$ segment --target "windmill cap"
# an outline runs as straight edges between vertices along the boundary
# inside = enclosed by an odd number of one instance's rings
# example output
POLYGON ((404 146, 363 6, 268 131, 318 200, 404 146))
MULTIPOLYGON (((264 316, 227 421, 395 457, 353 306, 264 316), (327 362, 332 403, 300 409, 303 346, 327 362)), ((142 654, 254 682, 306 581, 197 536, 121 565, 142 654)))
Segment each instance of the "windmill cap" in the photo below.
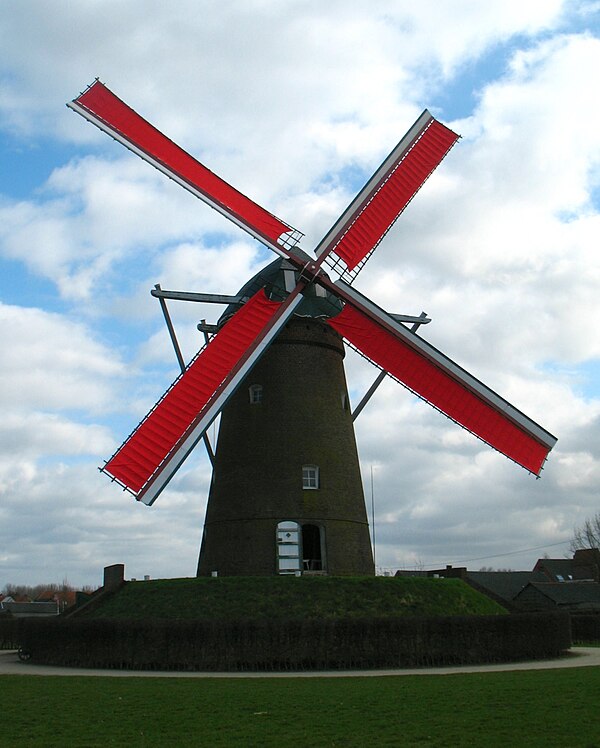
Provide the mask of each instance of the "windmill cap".
MULTIPOLYGON (((262 288, 269 299, 275 301, 283 301, 288 295, 285 284, 284 270, 294 272, 295 281, 298 282, 300 272, 292 268, 285 258, 278 258, 262 269, 243 285, 237 295, 242 297, 242 302, 229 305, 216 323, 220 326, 236 312, 242 304, 262 288)), ((311 284, 304 290, 302 301, 295 311, 294 316, 314 318, 330 318, 341 312, 343 305, 339 299, 328 291, 323 295, 317 295, 317 288, 316 284, 311 284)), ((293 252, 308 262, 314 261, 308 255, 296 247, 293 252)))

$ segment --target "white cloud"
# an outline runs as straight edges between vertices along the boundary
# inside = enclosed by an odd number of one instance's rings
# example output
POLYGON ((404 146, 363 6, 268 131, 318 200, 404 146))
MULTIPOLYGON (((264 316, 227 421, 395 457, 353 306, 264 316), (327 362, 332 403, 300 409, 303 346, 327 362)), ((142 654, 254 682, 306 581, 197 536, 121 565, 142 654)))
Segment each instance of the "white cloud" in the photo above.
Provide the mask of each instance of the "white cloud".
MULTIPOLYGON (((147 267, 155 258, 157 246, 205 231, 224 229, 222 219, 200 208, 199 202, 137 159, 126 157, 113 162, 92 158, 86 158, 55 170, 36 200, 4 203, 0 208, 0 250, 6 257, 23 262, 31 272, 54 281, 64 299, 75 301, 89 301, 103 290, 107 281, 115 282, 120 265, 136 258, 144 260, 147 267)), ((125 272, 119 279, 125 287, 132 283, 125 272)))
POLYGON ((110 406, 114 394, 110 385, 111 379, 123 375, 123 367, 115 355, 104 346, 90 338, 89 331, 83 324, 67 320, 60 315, 37 309, 0 304, 0 323, 3 329, 4 351, 0 365, 0 397, 5 409, 25 410, 35 408, 97 412, 110 406))

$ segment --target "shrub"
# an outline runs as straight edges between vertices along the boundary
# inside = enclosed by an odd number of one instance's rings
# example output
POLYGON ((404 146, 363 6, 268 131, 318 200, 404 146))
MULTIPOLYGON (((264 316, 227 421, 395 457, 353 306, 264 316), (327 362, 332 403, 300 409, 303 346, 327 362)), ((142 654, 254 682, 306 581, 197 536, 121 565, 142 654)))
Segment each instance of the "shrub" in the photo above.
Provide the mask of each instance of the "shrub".
POLYGON ((432 617, 361 619, 211 622, 204 620, 186 620, 52 619, 23 621, 22 645, 31 651, 34 663, 110 668, 227 671, 250 670, 300 670, 388 668, 512 661, 556 656, 571 646, 569 614, 545 613, 504 616, 432 617))
POLYGON ((20 635, 19 637, 20 619, 14 617, 10 614, 2 614, 0 617, 0 650, 13 649, 17 649, 19 644, 20 635))
POLYGON ((600 642, 600 614, 596 613, 591 613, 587 614, 571 614, 572 638, 575 643, 596 643, 600 642))

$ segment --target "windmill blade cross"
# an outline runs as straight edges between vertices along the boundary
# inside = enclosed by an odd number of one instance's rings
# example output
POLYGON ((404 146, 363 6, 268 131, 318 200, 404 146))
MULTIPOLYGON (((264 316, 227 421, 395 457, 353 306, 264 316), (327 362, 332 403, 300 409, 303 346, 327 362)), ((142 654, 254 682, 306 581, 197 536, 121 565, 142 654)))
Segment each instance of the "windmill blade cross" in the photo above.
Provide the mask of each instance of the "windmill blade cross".
MULTIPOLYGON (((330 292, 344 303, 343 310, 326 321, 359 352, 441 412, 537 476, 557 439, 427 342, 410 331, 341 279, 353 280, 391 226, 460 136, 436 120, 426 109, 317 246, 314 261, 294 246, 301 234, 221 179, 146 121, 98 80, 67 105, 194 194, 289 262, 283 271, 287 296, 283 302, 269 301, 261 290, 249 299, 207 344, 102 469, 142 501, 151 505, 258 359, 296 309, 306 288, 314 283, 318 297, 330 292), (325 262, 342 277, 333 283, 322 269, 325 262)), ((204 295, 162 291, 157 297, 196 299, 204 295)))

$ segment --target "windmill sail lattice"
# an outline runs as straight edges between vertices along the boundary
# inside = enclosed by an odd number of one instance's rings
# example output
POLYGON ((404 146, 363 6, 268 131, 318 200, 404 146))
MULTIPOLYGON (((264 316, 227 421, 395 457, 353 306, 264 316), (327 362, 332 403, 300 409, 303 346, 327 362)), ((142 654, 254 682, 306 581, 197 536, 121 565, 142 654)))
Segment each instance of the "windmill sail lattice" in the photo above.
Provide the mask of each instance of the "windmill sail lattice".
POLYGON ((537 476, 557 439, 432 346, 400 324, 342 280, 352 280, 388 230, 459 137, 425 111, 317 246, 315 261, 290 245, 289 238, 295 231, 207 169, 130 108, 97 80, 69 106, 219 211, 286 260, 293 277, 288 297, 279 305, 258 294, 243 306, 191 364, 103 469, 142 500, 152 503, 242 380, 295 311, 311 288, 338 300, 338 307, 327 320, 353 347, 438 410, 537 476), (333 282, 322 269, 325 262, 343 278, 333 282))

